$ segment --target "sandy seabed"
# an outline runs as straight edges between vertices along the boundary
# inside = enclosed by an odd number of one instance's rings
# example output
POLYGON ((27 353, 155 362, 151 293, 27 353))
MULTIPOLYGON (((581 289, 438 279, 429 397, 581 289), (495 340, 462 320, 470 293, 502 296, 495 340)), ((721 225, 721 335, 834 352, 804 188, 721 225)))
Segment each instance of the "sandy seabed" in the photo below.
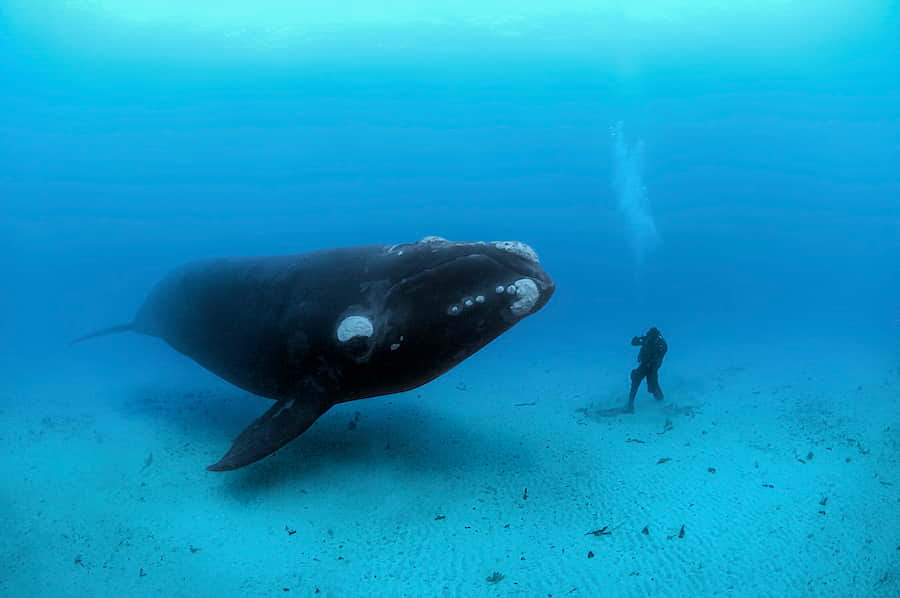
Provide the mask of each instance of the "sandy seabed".
POLYGON ((739 346, 724 354, 704 348, 671 351, 660 376, 667 400, 658 403, 642 388, 634 415, 603 414, 624 401, 631 353, 600 356, 574 350, 541 355, 540 347, 504 337, 447 375, 416 391, 336 406, 307 433, 270 458, 245 469, 221 474, 204 471, 226 451, 232 438, 270 403, 225 384, 182 358, 87 374, 42 363, 19 367, 0 391, 0 593, 6 596, 321 596, 326 597, 561 596, 900 596, 900 372, 895 355, 866 355, 855 349, 802 361, 791 347, 739 346))

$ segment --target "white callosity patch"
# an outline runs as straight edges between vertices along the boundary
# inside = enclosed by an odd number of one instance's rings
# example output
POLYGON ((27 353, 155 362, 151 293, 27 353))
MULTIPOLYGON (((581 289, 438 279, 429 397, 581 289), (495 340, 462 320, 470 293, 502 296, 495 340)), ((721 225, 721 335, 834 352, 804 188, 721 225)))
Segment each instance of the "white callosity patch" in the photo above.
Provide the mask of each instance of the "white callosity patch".
POLYGON ((492 243, 496 248, 515 254, 534 263, 539 263, 539 259, 537 253, 528 245, 524 243, 516 241, 498 241, 492 243))
POLYGON ((427 236, 422 239, 418 242, 420 243, 428 245, 441 244, 448 243, 447 239, 439 236, 427 236))
POLYGON ((505 286, 503 285, 497 285, 495 289, 495 291, 497 294, 501 294, 505 292, 505 286))
POLYGON ((534 281, 526 278, 518 280, 514 283, 517 299, 511 304, 510 308, 513 314, 517 316, 524 316, 531 312, 538 300, 540 295, 538 287, 534 281))
MULTIPOLYGON (((478 295, 474 297, 469 296, 463 298, 460 303, 453 304, 447 308, 447 313, 450 315, 458 315, 463 312, 463 311, 485 303, 486 299, 484 295, 478 295)), ((497 292, 500 293, 507 292, 507 288, 502 286, 497 286, 497 292)), ((512 285, 509 286, 510 293, 515 293, 515 287, 512 285)))
POLYGON ((346 342, 354 338, 361 337, 367 338, 372 336, 374 332, 374 328, 372 322, 366 317, 353 315, 346 317, 341 321, 337 329, 337 337, 340 342, 346 342))
MULTIPOLYGON (((417 242, 416 244, 431 246, 434 251, 435 246, 445 245, 449 243, 447 239, 437 236, 426 236, 417 242)), ((394 254, 400 256, 405 254, 405 247, 409 247, 414 244, 396 244, 387 248, 386 251, 389 254, 394 254)))

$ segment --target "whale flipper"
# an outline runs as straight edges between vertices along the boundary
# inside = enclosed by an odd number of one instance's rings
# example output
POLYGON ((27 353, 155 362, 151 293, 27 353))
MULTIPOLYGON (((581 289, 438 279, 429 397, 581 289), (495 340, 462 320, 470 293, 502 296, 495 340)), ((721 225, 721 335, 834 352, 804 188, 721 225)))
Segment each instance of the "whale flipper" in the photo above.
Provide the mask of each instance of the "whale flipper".
POLYGON ((259 460, 274 452, 304 432, 323 414, 331 407, 331 403, 323 400, 281 399, 251 424, 234 440, 231 448, 218 462, 206 468, 210 471, 226 471, 239 468, 259 460))

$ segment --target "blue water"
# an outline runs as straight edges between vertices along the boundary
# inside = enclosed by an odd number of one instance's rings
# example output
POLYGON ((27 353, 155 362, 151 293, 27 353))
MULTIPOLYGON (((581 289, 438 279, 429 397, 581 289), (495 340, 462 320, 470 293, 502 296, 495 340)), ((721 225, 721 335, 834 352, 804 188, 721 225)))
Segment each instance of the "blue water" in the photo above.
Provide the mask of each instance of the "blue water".
MULTIPOLYGON (((408 242, 433 234, 456 240, 521 240, 533 246, 558 286, 550 305, 499 340, 469 372, 502 385, 501 374, 529 370, 538 354, 558 365, 543 383, 549 388, 592 377, 591 368, 627 373, 634 359, 627 340, 655 324, 669 339, 671 378, 705 378, 703 357, 770 348, 787 362, 815 363, 819 354, 834 356, 829 369, 879 372, 845 384, 882 384, 884 426, 897 425, 900 297, 900 15, 893 3, 872 1, 839 11, 840 3, 822 3, 822 24, 807 7, 793 19, 775 2, 768 34, 765 10, 753 21, 704 22, 702 10, 655 33, 651 21, 616 15, 616 43, 604 43, 603 11, 580 18, 530 11, 516 35, 470 24, 355 21, 352 27, 322 25, 306 42, 281 44, 224 32, 235 23, 97 17, 89 10, 39 8, 12 1, 0 14, 0 295, 0 325, 6 383, 0 405, 40 404, 35 385, 57 383, 55 398, 91 410, 90 395, 65 381, 87 371, 94 385, 105 377, 165 380, 171 364, 162 348, 125 337, 74 353, 66 341, 93 329, 128 320, 156 279, 181 262, 207 256, 285 254, 337 246, 408 242), (570 372, 559 356, 575 356, 570 372)), ((28 558, 1 588, 18 597, 28 558)), ((217 452, 237 428, 210 430, 217 452)), ((19 482, 6 481, 0 500, 13 505, 19 482)), ((508 582, 477 586, 499 595, 515 594, 508 582)), ((897 502, 871 519, 898 523, 897 502)), ((231 595, 271 595, 268 589, 230 587, 231 595)), ((300 9, 276 2, 260 9, 259 14, 300 9)), ((52 484, 54 466, 33 462, 52 484)), ((194 457, 184 467, 202 470, 208 460, 194 457)), ((883 454, 896 473, 896 445, 883 454)), ((896 556, 886 571, 897 589, 896 556)), ((331 595, 356 595, 332 582, 331 595)), ((395 595, 416 595, 399 580, 395 595)), ((18 437, 7 418, 6 442, 18 437)))

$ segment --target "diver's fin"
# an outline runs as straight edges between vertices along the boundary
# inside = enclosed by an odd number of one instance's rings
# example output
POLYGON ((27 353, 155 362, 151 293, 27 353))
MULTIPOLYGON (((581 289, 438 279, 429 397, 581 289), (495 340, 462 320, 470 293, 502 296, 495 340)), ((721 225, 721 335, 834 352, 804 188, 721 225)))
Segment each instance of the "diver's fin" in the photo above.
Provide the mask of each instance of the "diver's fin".
POLYGON ((118 333, 126 332, 133 330, 133 323, 128 323, 126 324, 122 324, 99 330, 77 338, 71 341, 69 345, 74 344, 97 337, 118 333))
POLYGON ((274 452, 304 432, 332 405, 324 400, 305 400, 299 398, 280 400, 242 432, 234 441, 229 451, 216 463, 206 468, 211 471, 225 471, 240 468, 263 458, 274 452))

